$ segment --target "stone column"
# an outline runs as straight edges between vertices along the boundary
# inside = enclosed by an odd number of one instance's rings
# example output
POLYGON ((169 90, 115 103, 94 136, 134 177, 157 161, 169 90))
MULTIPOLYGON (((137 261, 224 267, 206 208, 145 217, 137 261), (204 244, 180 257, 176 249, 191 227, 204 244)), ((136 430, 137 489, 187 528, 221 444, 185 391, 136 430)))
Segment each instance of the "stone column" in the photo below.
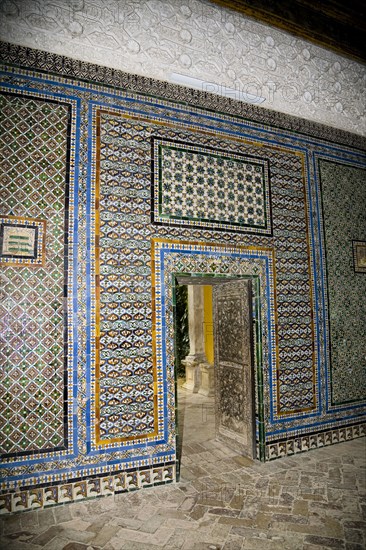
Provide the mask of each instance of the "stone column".
POLYGON ((188 317, 189 327, 190 353, 182 362, 186 370, 186 381, 183 385, 184 388, 192 390, 196 394, 200 387, 201 380, 199 367, 200 363, 207 361, 204 348, 203 326, 204 318, 204 311, 203 288, 198 285, 188 285, 188 317))

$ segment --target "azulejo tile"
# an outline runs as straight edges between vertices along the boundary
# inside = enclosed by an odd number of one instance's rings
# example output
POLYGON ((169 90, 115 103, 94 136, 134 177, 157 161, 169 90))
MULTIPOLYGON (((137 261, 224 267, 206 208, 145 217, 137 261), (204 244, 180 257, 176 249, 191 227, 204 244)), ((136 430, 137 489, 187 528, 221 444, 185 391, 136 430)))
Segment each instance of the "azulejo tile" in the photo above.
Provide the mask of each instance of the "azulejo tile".
MULTIPOLYGON (((365 165, 361 138, 285 118, 275 128, 273 114, 218 100, 222 109, 208 96, 199 94, 193 100, 199 109, 187 101, 187 91, 103 70, 105 82, 96 82, 102 74, 98 68, 11 46, 6 50, 1 101, 4 108, 6 179, 3 215, 46 220, 46 268, 5 266, 9 296, 0 302, 12 334, 5 332, 9 353, 6 359, 13 369, 5 371, 12 422, 3 414, 10 431, 10 452, 2 462, 4 511, 44 506, 167 482, 175 478, 176 443, 174 375, 173 278, 175 273, 252 277, 255 283, 256 365, 257 454, 263 461, 362 435, 360 424, 364 410, 354 377, 342 375, 340 366, 348 354, 340 354, 331 374, 329 363, 340 348, 332 337, 332 358, 326 354, 337 300, 327 301, 326 262, 337 269, 337 262, 326 258, 329 202, 325 189, 325 211, 321 211, 321 193, 340 171, 322 170, 320 186, 317 154, 333 165, 347 165, 354 178, 365 165), (19 411, 29 408, 25 422, 19 411), (67 81, 59 72, 69 70, 67 81), (207 204, 204 213, 201 206, 202 196, 207 204), (348 402, 332 402, 345 396, 348 402), (35 270, 44 270, 42 279, 35 270), (357 393, 355 402, 347 399, 357 393)), ((344 287, 331 284, 339 302, 344 298, 344 287)), ((354 297, 358 281, 347 284, 354 297)), ((338 186, 336 199, 341 201, 343 185, 338 186)))
POLYGON ((268 161, 261 158, 254 158, 205 147, 199 147, 189 143, 152 138, 154 169, 152 176, 153 182, 154 213, 153 218, 154 223, 187 224, 193 227, 254 232, 271 235, 271 212, 268 161))
POLYGON ((366 195, 364 191, 365 169, 332 163, 320 159, 318 163, 319 175, 322 187, 324 235, 326 247, 326 258, 328 285, 329 307, 330 341, 328 352, 328 375, 332 380, 330 401, 329 405, 331 409, 343 404, 351 403, 366 398, 366 378, 364 374, 366 367, 366 360, 363 344, 366 338, 366 324, 360 320, 366 317, 366 307, 364 298, 366 291, 366 273, 354 273, 352 267, 353 239, 360 239, 365 235, 366 215, 366 195), (344 193, 344 200, 340 201, 336 198, 344 193))
POLYGON ((5 161, 2 173, 2 188, 5 198, 1 206, 1 257, 2 294, 7 299, 1 300, 0 315, 4 322, 2 333, 5 345, 0 349, 2 401, 0 416, 0 430, 6 436, 2 439, 1 453, 13 455, 63 447, 67 435, 64 430, 64 346, 68 344, 64 339, 64 285, 68 283, 64 276, 64 268, 68 252, 65 248, 66 214, 69 202, 66 196, 67 170, 66 158, 69 145, 69 106, 41 98, 11 95, 2 92, 0 99, 2 132, 0 140, 1 154, 5 161), (17 250, 22 242, 22 250, 17 250))
POLYGON ((80 481, 72 482, 58 486, 52 486, 35 489, 19 491, 0 495, 0 515, 30 510, 34 510, 45 507, 73 502, 135 490, 143 487, 170 483, 175 480, 175 464, 168 465, 146 469, 135 472, 126 472, 105 477, 91 478, 84 481, 80 481))

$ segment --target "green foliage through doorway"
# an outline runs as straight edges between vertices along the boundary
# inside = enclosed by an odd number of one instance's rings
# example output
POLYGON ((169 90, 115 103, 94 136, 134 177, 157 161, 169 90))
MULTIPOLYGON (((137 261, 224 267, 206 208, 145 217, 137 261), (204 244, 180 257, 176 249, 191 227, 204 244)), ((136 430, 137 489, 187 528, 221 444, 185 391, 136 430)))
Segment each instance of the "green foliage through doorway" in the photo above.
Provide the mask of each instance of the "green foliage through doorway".
POLYGON ((177 376, 180 377, 185 377, 185 369, 181 362, 189 353, 189 340, 188 317, 188 289, 187 285, 178 285, 176 288, 176 346, 177 376))

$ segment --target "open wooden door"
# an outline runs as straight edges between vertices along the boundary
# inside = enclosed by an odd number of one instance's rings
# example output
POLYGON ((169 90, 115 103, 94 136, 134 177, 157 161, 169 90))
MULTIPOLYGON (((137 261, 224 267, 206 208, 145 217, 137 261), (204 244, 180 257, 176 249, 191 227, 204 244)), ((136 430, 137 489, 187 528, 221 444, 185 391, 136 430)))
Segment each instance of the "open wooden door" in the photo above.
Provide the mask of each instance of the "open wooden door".
POLYGON ((251 281, 242 279, 213 286, 213 299, 215 355, 216 428, 216 437, 239 453, 251 458, 255 458, 255 426, 254 403, 254 383, 252 347, 252 312, 251 281))

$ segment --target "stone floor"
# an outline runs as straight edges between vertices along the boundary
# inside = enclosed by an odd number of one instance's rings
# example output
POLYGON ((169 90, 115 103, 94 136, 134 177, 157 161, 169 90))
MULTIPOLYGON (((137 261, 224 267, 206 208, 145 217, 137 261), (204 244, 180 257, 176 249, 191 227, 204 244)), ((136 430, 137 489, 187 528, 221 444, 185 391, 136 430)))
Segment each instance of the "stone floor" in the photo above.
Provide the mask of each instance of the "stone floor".
POLYGON ((92 550, 96 549, 113 550, 202 550, 245 550, 304 550, 331 549, 358 550, 365 549, 366 513, 366 439, 362 438, 264 464, 240 457, 214 440, 213 401, 198 395, 192 395, 180 388, 179 394, 180 416, 180 430, 183 434, 181 479, 179 483, 101 498, 38 511, 15 514, 1 519, 0 548, 8 550, 92 550))

